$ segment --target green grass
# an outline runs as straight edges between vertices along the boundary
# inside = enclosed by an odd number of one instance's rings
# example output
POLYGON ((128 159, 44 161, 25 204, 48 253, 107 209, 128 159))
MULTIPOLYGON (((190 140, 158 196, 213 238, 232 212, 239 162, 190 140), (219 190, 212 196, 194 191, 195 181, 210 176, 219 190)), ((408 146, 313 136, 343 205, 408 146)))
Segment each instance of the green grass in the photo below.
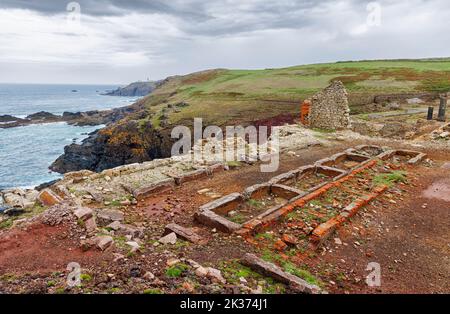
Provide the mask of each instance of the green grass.
POLYGON ((311 284, 319 286, 323 286, 323 283, 317 278, 307 270, 298 267, 292 263, 288 262, 287 262, 285 263, 284 263, 283 267, 285 271, 294 275, 302 279, 311 284))
POLYGON ((33 217, 45 211, 46 207, 41 206, 40 204, 36 203, 33 207, 25 209, 24 213, 20 215, 16 216, 10 217, 0 222, 0 230, 5 229, 11 228, 15 220, 16 220, 33 217))
POLYGON ((162 290, 156 288, 154 289, 147 289, 143 291, 143 294, 149 295, 152 294, 163 294, 162 290))
POLYGON ((92 279, 91 275, 87 274, 81 274, 80 277, 81 280, 86 282, 90 282, 92 279))
POLYGON ((389 187, 390 187, 399 182, 403 182, 403 183, 407 182, 407 172, 403 171, 393 171, 392 173, 382 174, 375 175, 374 182, 377 185, 385 185, 389 187))
POLYGON ((181 277, 181 276, 189 267, 188 265, 181 263, 179 263, 170 267, 166 270, 166 276, 170 278, 174 278, 181 277))
POLYGON ((353 93, 372 94, 422 91, 450 91, 450 59, 440 59, 436 60, 390 60, 333 63, 295 66, 286 68, 257 70, 215 70, 179 77, 159 88, 150 96, 146 98, 146 106, 149 117, 140 118, 138 125, 142 128, 149 120, 155 128, 160 128, 160 120, 162 112, 168 103, 175 104, 184 101, 190 106, 180 107, 181 112, 169 112, 169 121, 173 124, 180 122, 185 125, 192 122, 193 117, 204 117, 204 123, 222 125, 231 120, 244 121, 253 121, 282 114, 298 114, 300 101, 313 95, 337 79, 342 80, 350 94, 350 106, 353 93), (292 103, 277 103, 273 100, 291 101, 292 103))

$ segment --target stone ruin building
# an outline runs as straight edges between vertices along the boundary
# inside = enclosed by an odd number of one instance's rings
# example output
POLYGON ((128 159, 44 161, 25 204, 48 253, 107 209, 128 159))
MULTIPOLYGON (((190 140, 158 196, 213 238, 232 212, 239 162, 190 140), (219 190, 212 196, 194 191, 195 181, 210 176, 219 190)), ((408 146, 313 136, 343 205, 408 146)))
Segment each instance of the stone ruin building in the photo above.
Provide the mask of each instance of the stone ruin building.
POLYGON ((347 95, 348 95, 343 83, 339 81, 334 81, 332 84, 312 97, 310 101, 310 107, 308 119, 309 125, 312 128, 332 130, 336 130, 348 128, 350 127, 350 112, 347 95))

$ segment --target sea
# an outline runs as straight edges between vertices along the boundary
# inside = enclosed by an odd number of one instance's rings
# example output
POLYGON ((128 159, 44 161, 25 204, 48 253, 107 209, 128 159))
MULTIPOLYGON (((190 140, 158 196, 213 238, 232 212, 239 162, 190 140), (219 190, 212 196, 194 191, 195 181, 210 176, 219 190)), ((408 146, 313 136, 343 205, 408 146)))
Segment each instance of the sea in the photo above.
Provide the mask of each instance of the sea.
MULTIPOLYGON (((6 129, 0 129, 0 190, 15 187, 30 188, 60 178, 60 174, 50 171, 47 167, 64 152, 64 147, 73 143, 79 143, 92 132, 104 126, 87 126, 81 127, 71 126, 63 122, 39 124, 6 129)), ((45 111, 55 114, 61 114, 66 111, 73 112, 110 109, 129 105, 136 101, 139 97, 121 97, 100 95, 103 93, 117 88, 117 85, 54 85, 32 84, 0 84, 0 115, 11 115, 22 118, 30 114, 41 111, 45 111)))

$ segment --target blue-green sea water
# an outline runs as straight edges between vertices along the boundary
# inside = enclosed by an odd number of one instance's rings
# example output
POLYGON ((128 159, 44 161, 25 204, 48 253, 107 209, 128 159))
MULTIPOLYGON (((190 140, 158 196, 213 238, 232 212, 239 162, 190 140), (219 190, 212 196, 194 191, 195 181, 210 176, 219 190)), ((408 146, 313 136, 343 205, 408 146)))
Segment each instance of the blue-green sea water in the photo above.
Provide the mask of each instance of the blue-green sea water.
MULTIPOLYGON (((7 129, 0 129, 0 190, 12 187, 32 187, 59 178, 60 174, 49 172, 48 167, 56 158, 64 152, 64 147, 74 141, 79 142, 91 132, 103 126, 87 127, 78 127, 72 126, 62 123, 41 124, 7 129)), ((107 109, 128 105, 137 100, 137 98, 107 96, 99 95, 107 90, 115 89, 119 86, 64 85, 0 84, 0 115, 8 114, 21 117, 40 111, 46 111, 56 114, 61 114, 65 111, 74 112, 107 109)))

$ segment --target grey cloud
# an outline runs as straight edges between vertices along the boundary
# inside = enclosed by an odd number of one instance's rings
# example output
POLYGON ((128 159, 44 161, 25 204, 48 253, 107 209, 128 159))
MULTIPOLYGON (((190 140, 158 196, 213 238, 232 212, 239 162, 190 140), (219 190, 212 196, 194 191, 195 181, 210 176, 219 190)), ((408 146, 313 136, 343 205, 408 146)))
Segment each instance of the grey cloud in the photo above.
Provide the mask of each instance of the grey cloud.
MULTIPOLYGON (((297 29, 308 26, 314 23, 314 10, 327 5, 332 8, 333 3, 340 2, 336 0, 324 0, 320 1, 306 0, 279 0, 275 1, 259 0, 235 0, 231 1, 217 0, 173 0, 169 1, 155 0, 136 0, 132 1, 122 0, 78 0, 83 14, 95 16, 115 16, 130 13, 149 13, 164 14, 178 19, 178 27, 187 34, 209 36, 226 35, 268 29, 277 29, 284 28, 297 29)), ((28 1, 18 0, 2 0, 0 8, 17 8, 33 10, 45 14, 59 14, 65 12, 65 7, 69 1, 65 2, 58 0, 32 0, 28 1)), ((363 8, 362 4, 370 2, 365 0, 350 0, 352 6, 363 8)))

